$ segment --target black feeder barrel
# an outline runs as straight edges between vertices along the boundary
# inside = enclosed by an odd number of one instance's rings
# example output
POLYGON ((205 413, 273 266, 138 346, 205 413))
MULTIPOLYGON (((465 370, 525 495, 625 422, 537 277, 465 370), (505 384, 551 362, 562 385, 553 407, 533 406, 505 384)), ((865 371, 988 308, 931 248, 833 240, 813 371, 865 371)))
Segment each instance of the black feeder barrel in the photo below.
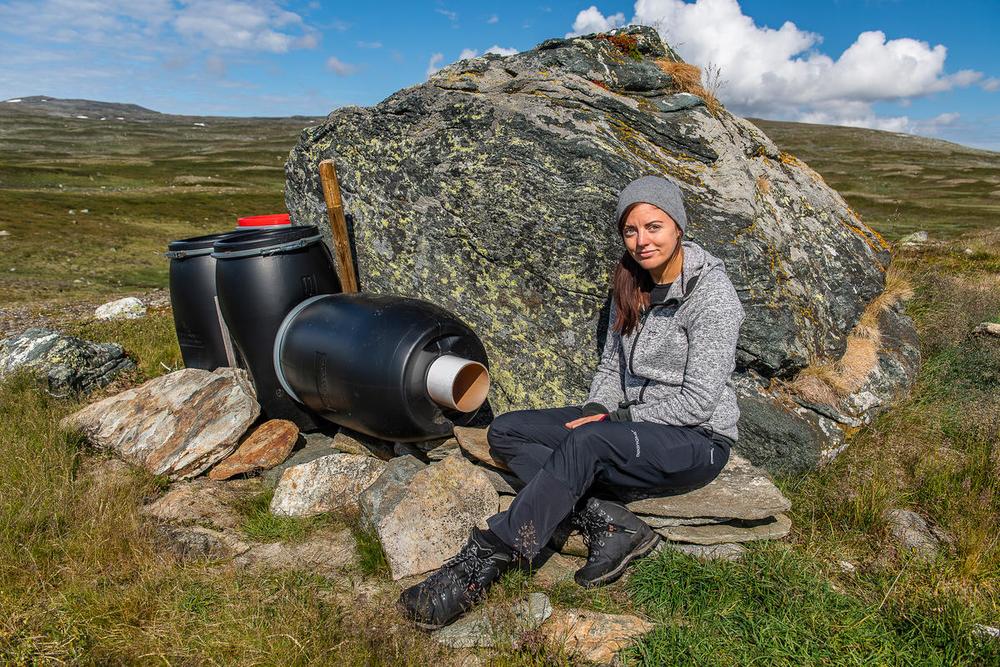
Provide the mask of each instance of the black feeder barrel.
POLYGON ((464 425, 473 419, 480 405, 466 412, 440 405, 429 398, 426 378, 431 364, 446 354, 488 366, 486 351, 475 333, 457 317, 430 302, 404 297, 361 294, 338 294, 315 297, 299 304, 285 320, 275 341, 274 362, 285 390, 325 419, 363 433, 386 440, 413 442, 450 436, 454 425, 464 425))

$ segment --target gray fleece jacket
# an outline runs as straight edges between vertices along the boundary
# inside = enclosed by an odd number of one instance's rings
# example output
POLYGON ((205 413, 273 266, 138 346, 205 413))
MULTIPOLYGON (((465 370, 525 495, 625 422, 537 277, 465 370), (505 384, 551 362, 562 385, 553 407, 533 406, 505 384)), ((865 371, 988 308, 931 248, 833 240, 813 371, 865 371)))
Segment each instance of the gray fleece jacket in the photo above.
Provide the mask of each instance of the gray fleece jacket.
MULTIPOLYGON (((645 421, 684 426, 701 426, 736 441, 739 412, 731 376, 735 368, 736 345, 744 311, 722 261, 692 242, 684 241, 683 272, 670 288, 664 300, 651 305, 631 334, 622 337, 609 326, 606 344, 584 408, 584 414, 610 413, 613 421, 645 421)), ((616 318, 616 304, 612 300, 609 324, 616 318)))

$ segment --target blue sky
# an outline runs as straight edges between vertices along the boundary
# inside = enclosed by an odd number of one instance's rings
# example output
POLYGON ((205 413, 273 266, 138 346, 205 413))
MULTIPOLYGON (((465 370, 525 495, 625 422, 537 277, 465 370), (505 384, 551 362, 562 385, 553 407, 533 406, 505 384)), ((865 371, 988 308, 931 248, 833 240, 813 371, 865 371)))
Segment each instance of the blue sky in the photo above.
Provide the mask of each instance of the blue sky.
POLYGON ((0 0, 0 99, 44 95, 137 103, 163 112, 214 115, 323 115, 342 104, 372 105, 400 88, 423 82, 434 68, 491 48, 503 52, 529 49, 545 39, 639 22, 655 25, 690 63, 719 66, 724 83, 719 96, 734 113, 772 118, 865 126, 934 136, 1000 151, 1000 5, 997 0, 935 2, 896 0, 820 0, 788 3, 759 0, 665 0, 562 2, 453 2, 447 1, 366 3, 253 0, 0 0))

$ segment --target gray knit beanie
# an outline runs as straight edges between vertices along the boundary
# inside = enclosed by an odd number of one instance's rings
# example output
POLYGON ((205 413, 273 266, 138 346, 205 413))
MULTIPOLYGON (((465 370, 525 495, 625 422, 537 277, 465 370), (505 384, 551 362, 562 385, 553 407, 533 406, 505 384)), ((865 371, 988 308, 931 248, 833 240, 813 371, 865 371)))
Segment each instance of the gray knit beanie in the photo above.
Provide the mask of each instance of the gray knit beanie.
POLYGON ((670 180, 657 176, 645 176, 631 182, 619 195, 614 221, 620 227, 621 219, 630 206, 639 203, 647 203, 655 206, 668 214, 680 228, 682 233, 686 230, 687 218, 683 203, 683 195, 677 184, 670 180))

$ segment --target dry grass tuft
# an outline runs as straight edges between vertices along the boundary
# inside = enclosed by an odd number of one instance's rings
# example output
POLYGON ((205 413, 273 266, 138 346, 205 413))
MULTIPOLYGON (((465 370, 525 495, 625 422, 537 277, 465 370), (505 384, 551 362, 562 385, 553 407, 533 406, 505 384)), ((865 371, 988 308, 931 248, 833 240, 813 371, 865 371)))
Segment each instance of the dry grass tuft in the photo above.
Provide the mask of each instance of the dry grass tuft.
POLYGON ((702 72, 699 67, 685 62, 673 61, 661 58, 654 61, 662 71, 670 76, 679 90, 699 96, 704 100, 707 108, 714 116, 718 115, 724 107, 716 96, 704 87, 702 79, 702 72))
POLYGON ((900 302, 912 298, 914 294, 912 287, 900 271, 891 266, 886 274, 884 291, 870 302, 852 331, 848 336, 846 348, 841 358, 833 362, 817 362, 804 369, 786 386, 794 393, 810 402, 835 406, 844 398, 861 388, 868 376, 878 363, 878 352, 881 345, 881 333, 879 329, 879 316, 900 302))

